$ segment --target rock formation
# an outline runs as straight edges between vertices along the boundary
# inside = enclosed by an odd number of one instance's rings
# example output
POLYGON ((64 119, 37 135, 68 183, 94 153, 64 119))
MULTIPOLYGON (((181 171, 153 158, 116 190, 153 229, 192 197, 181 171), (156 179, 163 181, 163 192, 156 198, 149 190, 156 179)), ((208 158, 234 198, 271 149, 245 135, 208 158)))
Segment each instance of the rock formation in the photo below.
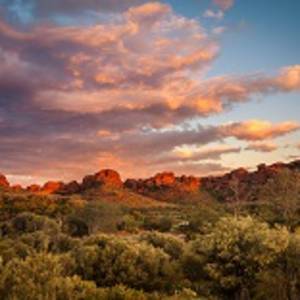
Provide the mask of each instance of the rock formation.
POLYGON ((123 183, 120 176, 118 172, 109 169, 105 169, 93 175, 89 175, 85 177, 84 178, 81 187, 82 190, 85 190, 99 187, 103 185, 109 186, 117 188, 121 188, 123 185, 123 183))
POLYGON ((45 183, 41 189, 40 190, 41 193, 48 194, 54 194, 58 192, 64 188, 64 184, 62 182, 54 181, 50 181, 46 183, 45 183))
POLYGON ((58 193, 64 195, 66 195, 80 193, 81 189, 81 188, 80 184, 76 181, 72 181, 68 183, 63 185, 63 186, 60 190, 56 191, 58 193))
POLYGON ((40 186, 41 185, 33 184, 29 186, 25 189, 29 192, 35 193, 40 192, 41 188, 40 186))
POLYGON ((17 192, 22 192, 23 191, 23 187, 21 185, 17 184, 15 186, 14 184, 11 188, 12 191, 17 192))
POLYGON ((232 171, 222 176, 214 177, 210 177, 202 178, 202 184, 205 189, 214 193, 218 198, 220 200, 229 202, 234 201, 236 194, 242 200, 251 201, 255 201, 258 194, 259 188, 266 184, 268 180, 275 176, 280 172, 285 169, 293 170, 296 171, 296 170, 300 171, 300 160, 286 164, 282 163, 276 163, 269 166, 262 164, 258 165, 256 170, 252 172, 248 172, 248 171, 242 168, 232 171))
POLYGON ((156 198, 161 200, 165 200, 170 201, 181 198, 183 199, 186 194, 190 194, 199 191, 201 184, 201 179, 193 176, 185 176, 177 177, 171 172, 163 172, 159 173, 152 177, 147 179, 140 179, 136 180, 134 179, 130 179, 126 180, 124 184, 126 188, 143 195, 156 198))
POLYGON ((0 187, 7 188, 9 187, 9 183, 7 179, 4 175, 0 174, 0 187))
MULTIPOLYGON (((250 172, 243 168, 239 168, 221 176, 213 176, 201 178, 190 176, 185 176, 177 177, 171 172, 165 172, 159 173, 152 177, 145 179, 127 179, 124 185, 118 172, 110 169, 103 170, 95 174, 84 177, 81 184, 75 181, 65 184, 61 182, 53 181, 49 181, 42 187, 34 184, 27 187, 27 191, 34 193, 55 194, 55 193, 66 195, 79 193, 91 189, 99 188, 104 186, 119 189, 125 187, 133 192, 157 199, 167 201, 171 201, 175 199, 187 200, 192 193, 195 197, 192 199, 200 200, 196 193, 204 189, 211 192, 216 196, 218 200, 230 202, 235 200, 237 196, 242 200, 249 201, 254 201, 258 193, 258 189, 266 183, 271 178, 277 174, 282 170, 287 169, 300 172, 300 160, 287 163, 276 163, 268 166, 264 164, 260 164, 255 171, 250 172)), ((0 187, 9 188, 9 183, 4 175, 0 175, 0 187)), ((22 187, 17 185, 10 188, 15 191, 21 191, 22 187)))

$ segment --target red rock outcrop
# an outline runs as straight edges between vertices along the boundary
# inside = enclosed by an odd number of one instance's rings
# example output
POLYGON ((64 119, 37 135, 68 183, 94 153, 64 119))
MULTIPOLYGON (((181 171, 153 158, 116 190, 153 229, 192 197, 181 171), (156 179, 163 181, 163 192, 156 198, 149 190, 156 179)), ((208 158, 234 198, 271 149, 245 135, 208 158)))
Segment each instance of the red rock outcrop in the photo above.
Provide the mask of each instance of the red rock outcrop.
POLYGON ((99 187, 103 185, 109 186, 117 188, 121 188, 123 185, 123 183, 119 174, 119 173, 113 170, 109 169, 105 169, 93 175, 89 175, 85 177, 84 178, 81 186, 82 190, 90 189, 99 187))
POLYGON ((80 184, 76 181, 72 181, 66 184, 59 190, 57 192, 60 194, 66 195, 80 193, 81 189, 81 188, 80 184))
POLYGON ((41 186, 36 184, 33 184, 29 186, 25 189, 29 192, 34 193, 40 192, 41 188, 41 186))
POLYGON ((17 192, 22 192, 23 191, 23 187, 21 185, 17 184, 15 186, 14 184, 11 188, 12 191, 17 192))
POLYGON ((296 170, 300 171, 300 160, 286 164, 282 163, 276 163, 268 166, 264 164, 257 165, 257 170, 253 172, 249 172, 242 168, 233 171, 222 176, 216 177, 207 177, 202 179, 202 184, 204 188, 218 195, 219 200, 230 202, 234 200, 233 191, 235 194, 237 193, 240 200, 255 201, 258 194, 258 189, 268 182, 268 180, 275 176, 280 172, 285 169, 296 170))
POLYGON ((58 192, 64 188, 64 184, 62 182, 50 181, 46 183, 45 183, 43 187, 41 188, 40 192, 46 194, 54 194, 58 192))
POLYGON ((186 176, 184 175, 176 179, 179 184, 180 189, 187 192, 191 192, 199 190, 199 189, 201 185, 201 179, 193 176, 186 176))
POLYGON ((7 188, 9 187, 9 183, 7 179, 4 175, 0 174, 0 187, 7 188))
POLYGON ((174 173, 170 172, 162 172, 164 173, 159 173, 155 175, 152 179, 154 185, 158 187, 163 186, 170 186, 174 185, 175 181, 176 181, 176 177, 175 177, 174 173))
POLYGON ((171 201, 175 198, 184 198, 184 195, 192 193, 199 191, 201 184, 201 179, 193 176, 185 176, 177 177, 171 172, 161 172, 150 178, 142 180, 142 179, 134 180, 136 179, 129 179, 125 181, 124 185, 129 189, 140 194, 156 198, 158 199, 171 201))
MULTIPOLYGON (((47 182, 42 188, 38 185, 29 185, 26 190, 33 193, 38 193, 51 194, 56 193, 65 195, 79 193, 88 189, 104 186, 109 186, 115 188, 121 188, 124 186, 134 192, 158 199, 168 201, 177 198, 184 200, 188 199, 188 195, 192 195, 199 200, 196 192, 203 189, 213 192, 220 201, 234 201, 236 198, 236 192, 241 200, 251 201, 255 201, 258 193, 258 189, 274 176, 285 169, 300 171, 300 160, 287 163, 276 163, 269 166, 263 164, 259 165, 255 171, 250 172, 243 168, 236 169, 222 176, 200 178, 192 176, 185 176, 177 177, 171 172, 165 172, 159 173, 152 177, 147 179, 129 179, 123 184, 119 173, 110 169, 103 170, 95 174, 84 177, 82 184, 73 181, 67 184, 60 182, 53 181, 47 182)), ((9 188, 9 183, 4 175, 0 175, 0 187, 9 188)), ((22 190, 21 186, 16 185, 10 188, 18 192, 22 190)))

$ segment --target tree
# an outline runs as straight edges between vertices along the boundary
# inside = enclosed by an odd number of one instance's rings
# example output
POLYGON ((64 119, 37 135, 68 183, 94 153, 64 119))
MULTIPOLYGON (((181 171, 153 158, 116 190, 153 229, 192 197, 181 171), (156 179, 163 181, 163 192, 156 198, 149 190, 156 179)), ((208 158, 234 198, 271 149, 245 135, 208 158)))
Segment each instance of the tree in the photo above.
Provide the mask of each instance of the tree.
POLYGON ((259 194, 259 201, 266 206, 259 209, 258 214, 262 217, 267 221, 271 223, 279 223, 287 225, 291 230, 294 230, 300 222, 300 172, 286 169, 281 171, 273 178, 269 180, 265 186, 264 185, 259 194))
POLYGON ((216 295, 220 296, 224 299, 247 299, 253 287, 255 286, 256 274, 268 267, 287 247, 289 234, 285 228, 270 229, 267 224, 258 221, 250 217, 227 217, 221 219, 216 224, 211 232, 199 236, 191 245, 183 259, 183 270, 187 278, 191 280, 201 293, 205 287, 211 292, 216 295))
POLYGON ((168 254, 159 249, 157 249, 150 245, 120 238, 115 238, 107 236, 92 236, 84 242, 82 246, 74 249, 71 254, 75 261, 76 265, 76 274, 87 280, 92 280, 96 282, 98 286, 107 287, 113 286, 119 284, 123 284, 132 288, 141 289, 146 291, 163 290, 168 290, 173 288, 176 284, 176 273, 174 267, 168 254))
POLYGON ((47 254, 41 254, 28 257, 24 260, 16 258, 13 259, 5 265, 1 273, 0 288, 0 299, 21 299, 55 299, 55 290, 53 284, 53 280, 62 275, 62 266, 59 261, 58 257, 47 254))
POLYGON ((183 253, 184 245, 184 241, 177 237, 173 235, 169 234, 164 234, 156 232, 150 232, 152 233, 147 233, 141 236, 139 240, 144 241, 153 246, 156 248, 160 248, 161 249, 168 254, 175 260, 180 258, 183 253))
POLYGON ((91 202, 78 209, 66 219, 66 224, 67 232, 74 236, 82 236, 95 233, 98 231, 107 232, 113 232, 117 230, 117 225, 120 221, 122 214, 121 209, 117 206, 113 204, 94 201, 96 202, 91 202))
POLYGON ((255 289, 255 299, 260 300, 268 299, 277 300, 295 300, 300 299, 300 236, 296 234, 291 234, 288 247, 286 249, 271 266, 259 274, 258 275, 258 283, 255 289))

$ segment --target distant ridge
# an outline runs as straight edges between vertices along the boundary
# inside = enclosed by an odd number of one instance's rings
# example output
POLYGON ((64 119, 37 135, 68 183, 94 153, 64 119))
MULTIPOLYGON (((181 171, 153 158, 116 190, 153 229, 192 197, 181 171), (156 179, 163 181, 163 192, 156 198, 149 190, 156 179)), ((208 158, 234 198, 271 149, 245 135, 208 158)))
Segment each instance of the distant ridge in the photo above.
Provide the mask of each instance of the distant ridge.
POLYGON ((282 163, 280 162, 269 165, 262 164, 258 165, 256 170, 251 172, 243 168, 239 168, 221 176, 196 177, 183 175, 177 178, 173 172, 165 172, 159 173, 152 177, 145 179, 127 179, 124 183, 117 171, 109 169, 102 170, 92 175, 88 175, 84 177, 81 183, 74 181, 68 183, 64 183, 59 181, 50 181, 41 186, 34 184, 24 188, 19 185, 11 186, 4 174, 0 174, 0 187, 18 192, 24 191, 41 194, 58 194, 65 195, 85 193, 91 190, 95 191, 109 189, 118 191, 125 189, 134 193, 163 201, 172 201, 180 199, 193 198, 197 199, 199 191, 208 191, 218 195, 221 200, 226 201, 232 201, 229 191, 231 184, 236 184, 239 189, 242 198, 246 198, 246 194, 249 194, 249 190, 256 186, 260 186, 264 184, 271 178, 281 171, 286 169, 296 171, 300 171, 300 160, 296 160, 288 163, 282 163))

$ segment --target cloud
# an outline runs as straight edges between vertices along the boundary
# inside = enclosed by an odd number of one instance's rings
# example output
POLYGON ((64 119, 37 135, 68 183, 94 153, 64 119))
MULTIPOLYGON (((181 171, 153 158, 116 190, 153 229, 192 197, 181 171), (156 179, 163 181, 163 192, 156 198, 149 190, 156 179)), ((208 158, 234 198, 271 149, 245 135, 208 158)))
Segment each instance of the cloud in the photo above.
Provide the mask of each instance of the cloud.
POLYGON ((227 28, 224 26, 219 26, 212 29, 212 34, 216 35, 220 35, 224 33, 225 32, 227 28))
POLYGON ((292 66, 286 67, 282 69, 280 74, 277 79, 277 83, 284 91, 284 89, 288 91, 299 90, 300 90, 300 65, 296 65, 292 66))
POLYGON ((190 77, 191 72, 201 74, 218 53, 217 43, 207 38, 201 26, 197 22, 176 15, 169 6, 157 3, 149 3, 138 7, 134 7, 119 15, 118 21, 113 20, 109 22, 84 27, 78 26, 35 26, 28 32, 22 32, 2 22, 0 28, 0 38, 5 52, 15 52, 22 62, 35 66, 42 73, 58 79, 55 87, 44 88, 36 98, 39 105, 47 109, 65 109, 82 111, 82 106, 86 111, 109 110, 115 106, 139 109, 150 104, 164 104, 176 109, 183 103, 192 86, 196 84, 190 77))
POLYGON ((1 171, 22 178, 29 174, 34 178, 56 178, 66 180, 77 178, 103 167, 119 168, 124 177, 141 177, 150 175, 169 162, 168 168, 182 171, 190 169, 189 173, 225 170, 221 164, 203 164, 198 162, 205 159, 219 160, 225 153, 239 153, 239 147, 231 146, 216 149, 208 147, 210 143, 223 143, 228 138, 251 141, 262 141, 284 135, 297 129, 299 124, 291 122, 274 124, 264 121, 249 121, 217 125, 204 126, 201 119, 220 114, 234 108, 236 104, 244 103, 265 95, 300 90, 300 65, 287 66, 274 75, 252 74, 241 76, 223 76, 208 78, 207 74, 220 50, 215 36, 210 36, 196 20, 185 18, 174 12, 170 6, 157 2, 146 3, 139 6, 127 6, 130 1, 123 1, 120 10, 115 6, 120 1, 74 1, 74 6, 67 5, 68 1, 37 1, 34 9, 41 16, 63 13, 75 13, 82 10, 100 9, 112 12, 109 17, 97 19, 97 23, 81 25, 59 25, 53 22, 31 23, 24 29, 0 20, 0 133, 1 171), (174 150, 183 147, 199 149, 186 158, 176 156, 174 150), (184 123, 192 120, 199 124, 189 128, 184 123))
MULTIPOLYGON (((161 106, 168 107, 168 115, 178 115, 178 111, 190 111, 192 115, 205 116, 221 113, 236 103, 250 101, 252 97, 273 93, 300 90, 300 69, 298 65, 286 67, 280 71, 278 75, 270 76, 259 74, 244 76, 224 76, 202 80, 203 76, 218 52, 218 45, 208 37, 203 28, 195 21, 176 15, 169 6, 155 2, 132 8, 119 15, 118 21, 114 20, 90 26, 64 26, 46 25, 32 28, 29 32, 22 32, 2 22, 0 28, 0 37, 3 47, 3 51, 15 55, 18 59, 18 64, 14 64, 15 73, 19 73, 25 65, 29 66, 24 74, 29 78, 38 78, 39 83, 35 85, 33 102, 42 109, 62 110, 83 113, 104 112, 116 109, 146 110, 152 106, 161 106), (195 80, 196 74, 199 79, 195 80)), ((21 81, 16 75, 16 84, 21 81)))
POLYGON ((161 157, 155 161, 150 163, 161 164, 173 164, 174 162, 179 163, 188 163, 197 162, 205 160, 220 160, 223 155, 228 154, 237 153, 241 152, 241 148, 233 146, 222 145, 211 147, 213 146, 201 147, 193 147, 184 145, 182 146, 178 146, 174 148, 174 150, 167 155, 161 157))
MULTIPOLYGON (((215 176, 223 174, 226 172, 230 171, 230 168, 224 166, 220 163, 187 163, 183 164, 178 164, 174 166, 172 166, 172 171, 176 173, 182 175, 180 174, 199 176, 203 176, 201 177, 207 176, 216 175, 215 176)), ((159 170, 164 172, 164 169, 159 170)))
POLYGON ((210 9, 209 9, 205 11, 203 16, 207 18, 210 18, 214 19, 219 20, 223 19, 224 15, 224 12, 220 10, 216 11, 214 11, 210 9))
POLYGON ((300 155, 288 155, 286 158, 290 160, 300 160, 300 155))
POLYGON ((233 6, 234 4, 234 0, 213 0, 214 4, 221 8, 223 11, 227 10, 233 6))
POLYGON ((72 15, 87 12, 101 12, 105 13, 110 12, 116 13, 124 11, 131 7, 136 5, 140 5, 148 1, 142 0, 121 0, 123 1, 115 0, 66 0, 62 1, 58 0, 28 0, 24 1, 12 0, 2 0, 1 3, 4 7, 6 7, 10 14, 15 15, 20 18, 24 12, 31 13, 35 17, 45 18, 56 15, 72 15))
POLYGON ((271 142, 252 142, 254 143, 250 143, 245 149, 246 150, 250 150, 258 152, 264 152, 269 153, 267 152, 272 152, 278 149, 278 146, 271 142))
POLYGON ((299 124, 295 122, 285 122, 277 124, 273 124, 267 121, 255 120, 248 121, 240 122, 223 125, 220 129, 221 133, 225 136, 231 136, 241 140, 256 141, 268 139, 278 137, 295 131, 300 128, 299 124))
MULTIPOLYGON (((189 173, 195 171, 197 175, 201 175, 201 170, 206 170, 199 161, 204 160, 219 160, 223 154, 238 153, 242 150, 235 146, 226 146, 210 147, 209 143, 222 142, 229 137, 241 138, 239 134, 232 130, 232 124, 227 124, 216 126, 202 126, 192 129, 172 129, 146 130, 134 129, 112 131, 100 129, 103 116, 97 114, 94 120, 88 115, 84 115, 79 118, 76 114, 71 116, 67 113, 60 116, 57 112, 53 115, 44 115, 34 118, 36 122, 27 124, 30 115, 16 123, 0 123, 0 135, 1 139, 0 152, 5 159, 1 163, 2 172, 14 175, 23 175, 30 174, 34 177, 49 178, 56 178, 64 180, 79 179, 86 174, 105 167, 114 168, 120 170, 124 177, 142 177, 149 176, 161 169, 166 169, 183 171, 190 167, 189 173), (177 149, 192 149, 191 153, 185 156, 177 149), (228 129, 224 133, 224 128, 228 129)), ((114 120, 117 115, 113 114, 106 118, 118 123, 118 119, 114 120)), ((271 125, 272 129, 281 127, 283 124, 271 125)), ((243 139, 249 138, 248 133, 243 132, 243 139)), ((275 135, 283 135, 287 132, 282 130, 275 135)), ((243 128, 247 122, 243 122, 238 125, 243 128)), ((210 171, 223 170, 219 167, 210 171)), ((251 133, 250 140, 254 139, 251 133)), ((130 118, 134 123, 135 118, 130 118)))

